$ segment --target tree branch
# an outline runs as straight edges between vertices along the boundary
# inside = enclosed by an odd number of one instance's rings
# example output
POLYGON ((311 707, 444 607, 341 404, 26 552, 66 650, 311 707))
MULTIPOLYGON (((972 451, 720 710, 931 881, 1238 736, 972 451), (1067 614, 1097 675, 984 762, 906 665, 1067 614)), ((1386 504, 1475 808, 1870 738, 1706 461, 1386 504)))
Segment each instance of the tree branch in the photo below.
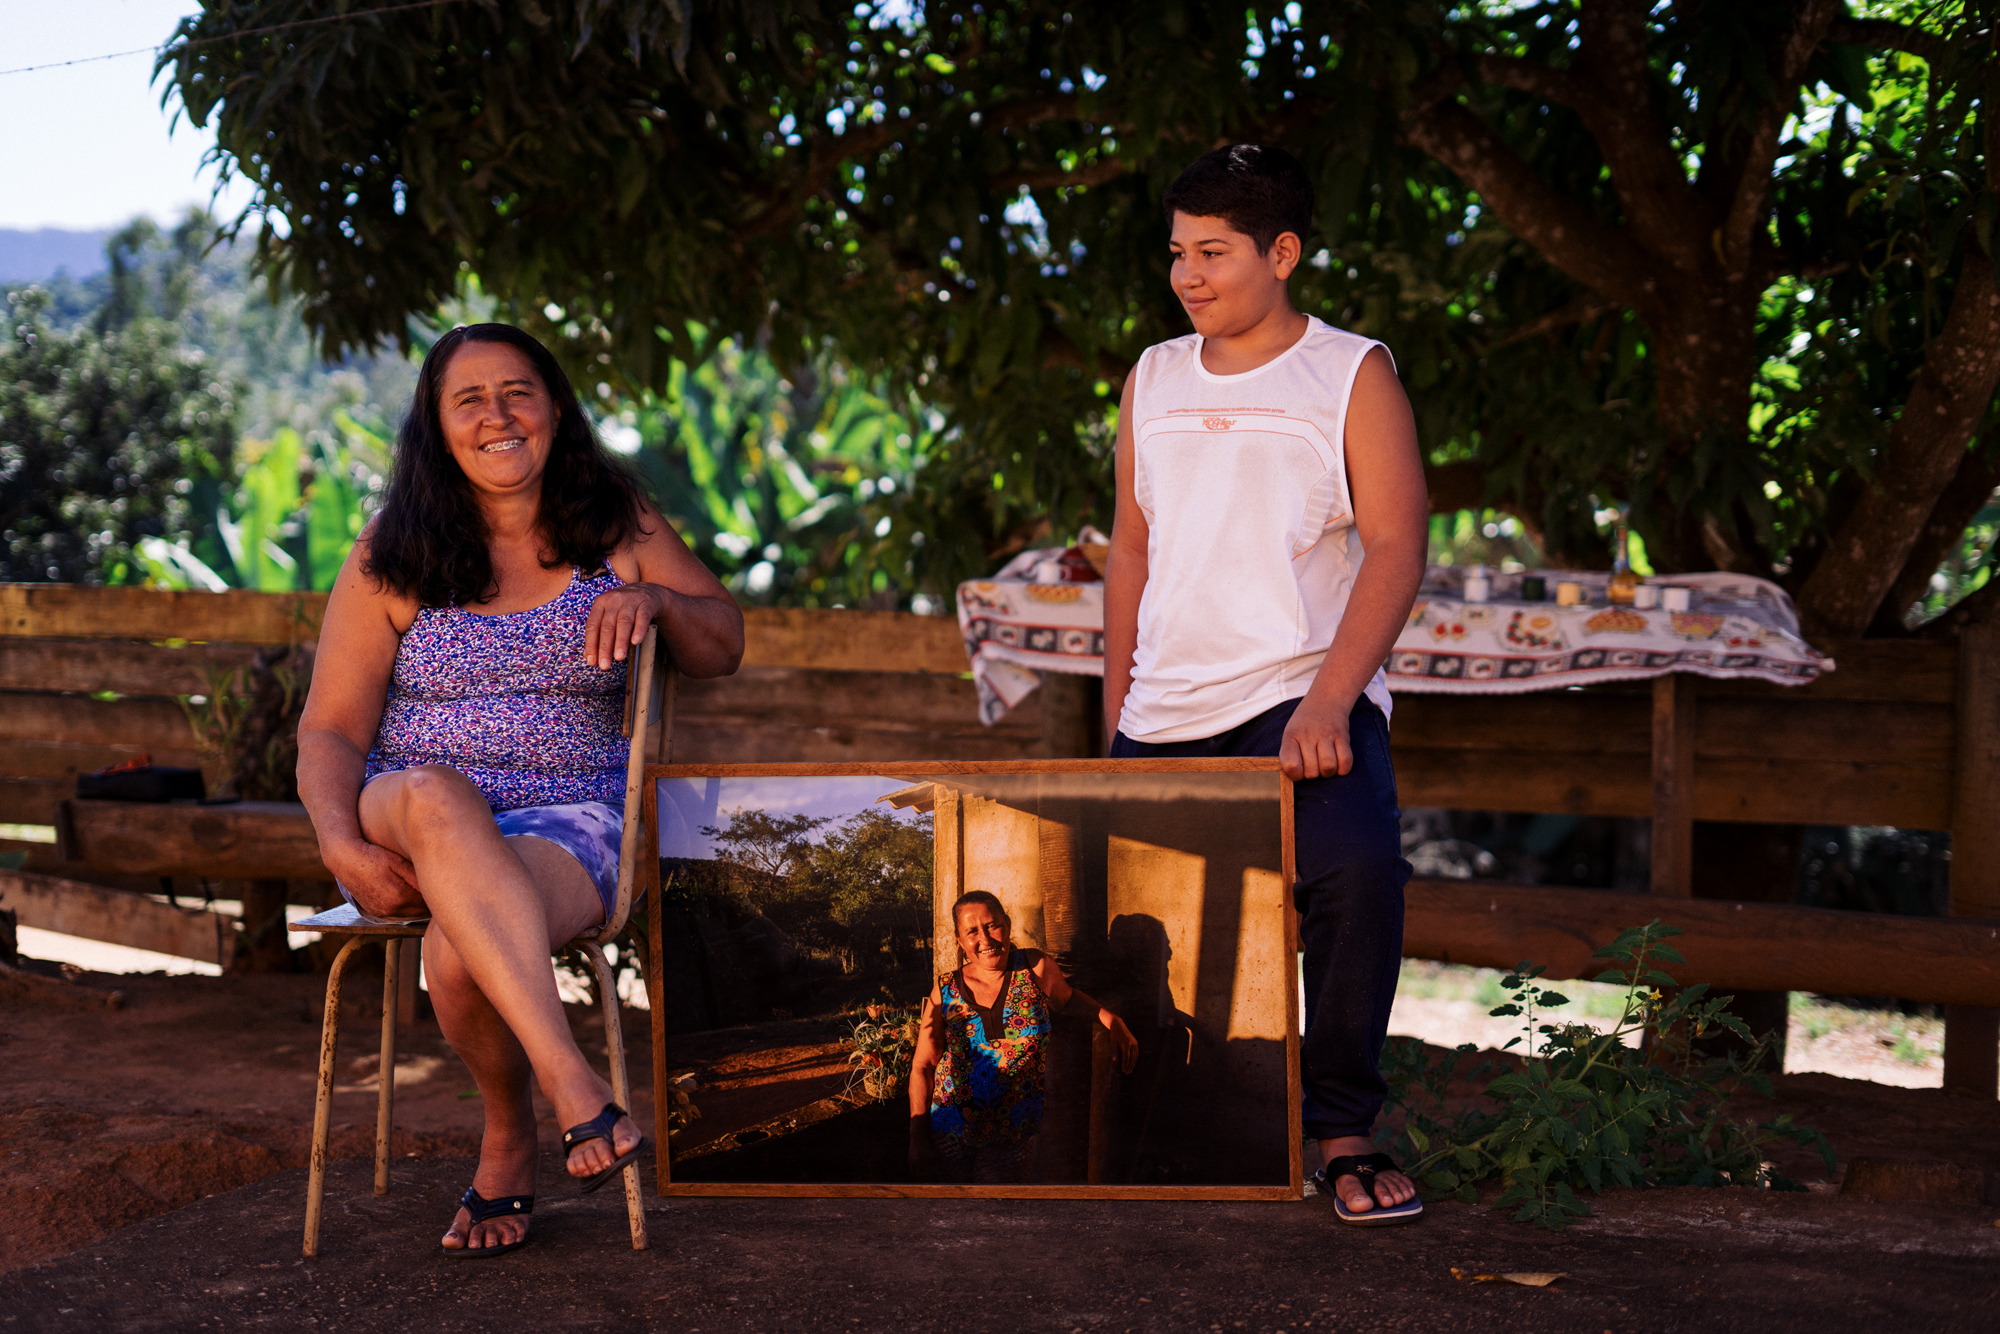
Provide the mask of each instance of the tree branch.
POLYGON ((1874 617, 1870 635, 1893 636, 1904 633, 1907 611, 1920 599, 1934 574, 1966 532, 1968 526, 2000 486, 2000 449, 1989 448, 1990 459, 1977 449, 1966 451, 1952 480, 1940 496, 1903 569, 1874 617))
POLYGON ((1630 0, 1584 0, 1580 12, 1577 66, 1586 88, 1587 106, 1579 110, 1608 167, 1635 242, 1689 278, 1713 267, 1707 239, 1714 226, 1713 209, 1688 180, 1685 166, 1673 149, 1673 137, 1651 102, 1653 77, 1647 58, 1648 5, 1630 0))
POLYGON ((1558 309, 1518 327, 1487 348, 1488 353, 1499 350, 1598 318, 1617 309, 1615 305, 1591 294, 1581 294, 1558 309))
POLYGON ((1646 312, 1659 312, 1664 300, 1656 281, 1658 265, 1620 229, 1606 224, 1550 187, 1481 119, 1449 96, 1405 110, 1401 124, 1405 141, 1440 162, 1479 192, 1486 205, 1506 226, 1564 272, 1614 302, 1646 312))
POLYGON ((1883 19, 1861 19, 1840 17, 1831 24, 1826 34, 1826 40, 1837 43, 1886 50, 1896 50, 1928 60, 1933 58, 1938 38, 1920 29, 1883 19))
POLYGON ((1059 188, 1098 185, 1136 171, 1133 164, 1117 158, 1110 158, 1072 171, 1066 171, 1060 168, 1029 168, 988 176, 987 181, 992 188, 1010 192, 1024 185, 1030 188, 1059 188))
POLYGON ((1474 59, 1474 68, 1482 81, 1529 94, 1534 97, 1582 112, 1596 109, 1596 100, 1587 88, 1567 72, 1513 57, 1483 54, 1474 59))
POLYGON ((1993 258, 1975 244, 1968 243, 1945 325, 1928 349, 1922 370, 1881 455, 1874 486, 1860 496, 1799 593, 1800 612, 1823 632, 1840 638, 1860 635, 1904 568, 1943 491, 1951 481, 2000 380, 2000 291, 1995 290, 1993 258))
POLYGON ((1735 274, 1747 273, 1756 261, 1756 242, 1762 233, 1773 183, 1771 171, 1779 150, 1782 127, 1810 61, 1833 22, 1844 10, 1844 0, 1806 0, 1791 31, 1782 39, 1769 61, 1772 84, 1768 97, 1757 113, 1754 127, 1737 161, 1727 209, 1717 232, 1716 249, 1726 271, 1735 274))

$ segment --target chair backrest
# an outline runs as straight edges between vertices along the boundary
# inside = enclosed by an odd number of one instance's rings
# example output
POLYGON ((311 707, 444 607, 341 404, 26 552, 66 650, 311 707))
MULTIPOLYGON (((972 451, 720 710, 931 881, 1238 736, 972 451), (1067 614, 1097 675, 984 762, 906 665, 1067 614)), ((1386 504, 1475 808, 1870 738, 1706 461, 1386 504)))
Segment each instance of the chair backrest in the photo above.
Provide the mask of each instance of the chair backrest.
POLYGON ((591 935, 599 942, 609 942, 621 932, 631 911, 643 855, 658 855, 656 850, 641 851, 643 776, 646 765, 669 762, 671 751, 675 674, 669 655, 661 643, 657 625, 652 625, 635 651, 629 655, 624 734, 630 739, 625 799, 625 814, 616 895, 612 911, 602 927, 591 935))

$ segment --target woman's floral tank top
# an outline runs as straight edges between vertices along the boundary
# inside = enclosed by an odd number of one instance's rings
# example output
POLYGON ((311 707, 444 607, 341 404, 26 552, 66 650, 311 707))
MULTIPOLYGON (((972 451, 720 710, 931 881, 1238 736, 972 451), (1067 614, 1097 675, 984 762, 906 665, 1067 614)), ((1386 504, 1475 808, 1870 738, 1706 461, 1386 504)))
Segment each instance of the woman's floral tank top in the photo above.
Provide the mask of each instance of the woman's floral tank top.
POLYGON ((946 1047, 933 1078, 930 1118, 934 1135, 962 1140, 972 1147, 984 1148, 1023 1140, 1038 1133, 1042 1116, 1044 1051, 1051 1024, 1045 998, 1015 949, 1008 958, 1006 987, 1000 1009, 1000 1033, 988 1034, 983 1016, 954 982, 955 974, 940 975, 939 988, 944 1007, 946 1047))
POLYGON ((386 705, 367 764, 366 777, 433 763, 453 768, 475 783, 495 811, 591 801, 623 805, 629 744, 622 737, 626 667, 599 670, 583 659, 583 633, 595 598, 623 583, 607 568, 590 578, 575 570, 565 591, 541 607, 500 615, 478 615, 457 607, 424 607, 399 643, 386 705))

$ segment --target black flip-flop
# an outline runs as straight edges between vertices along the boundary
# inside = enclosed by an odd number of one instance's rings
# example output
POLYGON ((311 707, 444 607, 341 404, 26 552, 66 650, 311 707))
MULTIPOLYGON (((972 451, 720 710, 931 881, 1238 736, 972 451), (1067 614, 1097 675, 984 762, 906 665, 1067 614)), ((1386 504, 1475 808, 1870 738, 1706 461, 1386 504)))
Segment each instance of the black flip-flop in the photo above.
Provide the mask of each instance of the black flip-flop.
MULTIPOLYGON (((563 1132, 562 1143, 566 1160, 574 1148, 595 1139, 603 1139, 614 1146, 613 1133, 617 1121, 630 1115, 615 1103, 607 1103, 598 1116, 591 1121, 574 1126, 563 1132)), ((597 1190, 652 1145, 650 1139, 642 1135, 634 1147, 601 1172, 581 1182, 581 1191, 587 1193, 597 1190)))
POLYGON ((1336 1156, 1314 1175, 1313 1182, 1317 1191, 1330 1197, 1342 1222, 1357 1226, 1386 1226, 1412 1222, 1424 1212, 1421 1199, 1415 1196, 1399 1205, 1385 1205, 1375 1190, 1375 1178, 1378 1172, 1400 1170, 1387 1154, 1336 1156), (1364 1212, 1353 1212, 1333 1187, 1339 1176, 1354 1175, 1377 1207, 1364 1212))
POLYGON ((454 1258, 492 1258, 524 1246, 532 1238, 524 1237, 519 1241, 475 1248, 469 1245, 471 1229, 491 1218, 506 1215, 532 1213, 534 1202, 533 1195, 509 1196, 488 1200, 478 1194, 474 1188, 468 1188, 459 1203, 470 1214, 466 1245, 458 1248, 440 1247, 446 1256, 454 1258))

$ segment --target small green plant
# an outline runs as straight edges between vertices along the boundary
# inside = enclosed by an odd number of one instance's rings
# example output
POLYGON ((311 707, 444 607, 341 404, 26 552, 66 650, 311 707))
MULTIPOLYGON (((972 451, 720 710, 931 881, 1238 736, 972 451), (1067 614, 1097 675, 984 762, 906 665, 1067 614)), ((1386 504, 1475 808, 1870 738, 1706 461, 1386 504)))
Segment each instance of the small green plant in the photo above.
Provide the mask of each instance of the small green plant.
POLYGON ((897 1091, 907 1086, 917 1038, 918 1024, 916 1007, 899 1008, 885 1003, 871 1003, 864 1007, 863 1017, 854 1022, 849 1040, 851 1077, 848 1092, 869 1100, 893 1099, 897 1091))
POLYGON ((209 669, 207 694, 179 698, 201 755, 220 779, 217 794, 252 800, 296 801, 297 726, 311 682, 315 626, 300 600, 291 607, 292 641, 288 646, 259 648, 244 668, 209 669))
POLYGON ((674 1077, 670 1081, 670 1090, 666 1115, 667 1136, 670 1140, 686 1131, 702 1114, 690 1095, 700 1089, 695 1073, 687 1072, 674 1077))
MULTIPOLYGON (((1495 1208, 1518 1207, 1515 1218, 1558 1230, 1591 1211, 1576 1193, 1579 1187, 1741 1184, 1795 1190, 1765 1159, 1764 1148, 1779 1141, 1818 1148, 1830 1176, 1836 1161, 1824 1136, 1784 1115, 1753 1126, 1724 1120, 1724 1104, 1741 1087, 1771 1096, 1770 1080, 1760 1069, 1768 1046, 1725 1009, 1731 997, 1709 997, 1705 984, 1681 988, 1657 965, 1684 961, 1663 939, 1682 933, 1656 922, 1625 932, 1595 955, 1617 964, 1594 980, 1624 985, 1623 1012, 1608 1032, 1583 1024, 1536 1023, 1538 1013, 1563 1007, 1569 999, 1538 982, 1546 969, 1525 961, 1501 981, 1511 999, 1491 1011, 1495 1016, 1523 1016, 1526 1047, 1522 1064, 1493 1078, 1484 1091, 1496 1108, 1447 1107, 1447 1089, 1474 1048, 1468 1044, 1436 1063, 1414 1039, 1391 1040, 1381 1063, 1391 1103, 1405 1114, 1392 1146, 1426 1195, 1477 1202, 1480 1184, 1497 1180, 1502 1188, 1495 1208), (1748 1052, 1701 1060, 1693 1042, 1719 1027, 1751 1044, 1748 1052), (1638 1048, 1625 1045, 1633 1034, 1643 1039, 1638 1048)), ((1488 1061, 1468 1072, 1476 1080, 1496 1068, 1488 1061)))
POLYGON ((1929 1048, 1913 1034, 1905 1023, 1899 1022, 1891 1026, 1892 1052, 1897 1061, 1920 1066, 1926 1064, 1932 1054, 1929 1048))

